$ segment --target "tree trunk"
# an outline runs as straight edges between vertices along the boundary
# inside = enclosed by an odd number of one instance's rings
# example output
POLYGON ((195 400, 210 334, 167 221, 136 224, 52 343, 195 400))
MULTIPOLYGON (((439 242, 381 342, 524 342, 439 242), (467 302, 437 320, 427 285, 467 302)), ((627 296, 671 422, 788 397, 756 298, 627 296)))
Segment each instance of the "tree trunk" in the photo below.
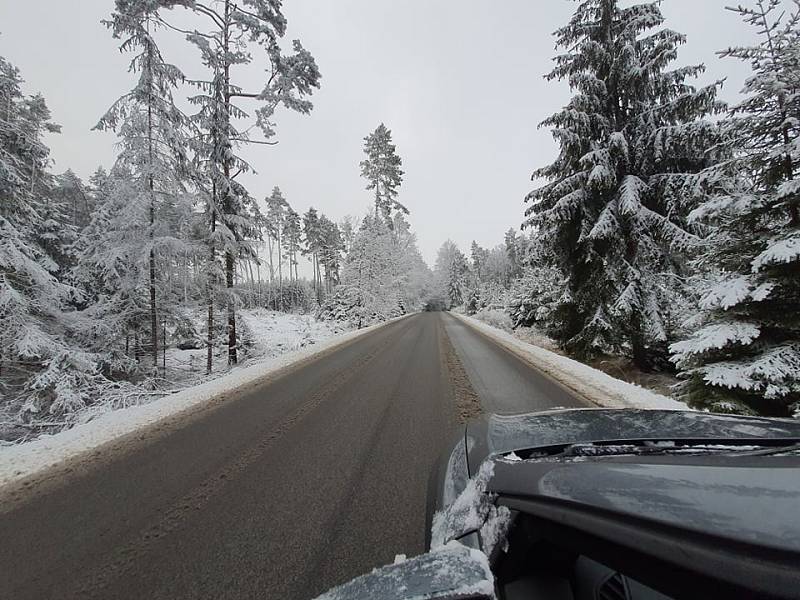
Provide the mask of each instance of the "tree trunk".
POLYGON ((237 346, 236 317, 233 293, 235 268, 234 257, 230 250, 226 254, 226 277, 227 299, 228 337, 228 365, 236 365, 238 361, 237 346))
POLYGON ((269 265, 270 269, 269 286, 269 292, 268 296, 269 302, 269 308, 272 309, 274 308, 273 298, 274 284, 274 273, 273 250, 273 246, 272 237, 268 234, 267 239, 269 258, 269 265))
POLYGON ((165 375, 166 373, 166 355, 167 323, 167 319, 168 318, 164 317, 163 321, 163 325, 162 346, 161 344, 162 352, 162 368, 165 375))
MULTIPOLYGON (((224 95, 223 115, 225 127, 225 148, 222 154, 223 169, 225 181, 225 194, 224 203, 226 212, 232 209, 230 196, 231 192, 231 144, 228 138, 231 115, 230 108, 231 97, 230 80, 230 60, 227 56, 230 45, 230 0, 225 0, 223 50, 226 56, 223 75, 224 95)), ((229 248, 225 253, 225 271, 227 294, 226 298, 228 327, 228 365, 235 365, 238 361, 237 347, 236 316, 233 291, 235 270, 235 255, 229 248)))
POLYGON ((281 223, 277 222, 277 238, 278 260, 279 291, 279 310, 284 311, 283 292, 282 267, 282 242, 281 223))
POLYGON ((259 259, 256 263, 257 274, 258 284, 258 298, 257 302, 259 307, 262 307, 262 291, 263 287, 262 282, 261 271, 260 266, 261 262, 259 259))
MULTIPOLYGON (((149 168, 148 183, 150 200, 149 211, 149 236, 151 247, 149 253, 149 281, 150 315, 151 353, 154 372, 158 367, 158 325, 156 301, 156 289, 155 254, 153 246, 154 240, 155 204, 154 178, 153 174, 154 162, 152 105, 155 99, 152 87, 152 77, 151 75, 148 93, 148 146, 149 168)), ((152 72, 152 46, 148 46, 147 63, 147 69, 152 72)), ((149 20, 147 25, 149 33, 149 20)))
POLYGON ((209 244, 209 262, 206 285, 207 289, 207 349, 206 374, 212 373, 213 361, 214 329, 214 287, 216 275, 215 270, 216 253, 213 239, 216 228, 216 213, 214 205, 217 194, 215 182, 212 186, 212 199, 209 244))

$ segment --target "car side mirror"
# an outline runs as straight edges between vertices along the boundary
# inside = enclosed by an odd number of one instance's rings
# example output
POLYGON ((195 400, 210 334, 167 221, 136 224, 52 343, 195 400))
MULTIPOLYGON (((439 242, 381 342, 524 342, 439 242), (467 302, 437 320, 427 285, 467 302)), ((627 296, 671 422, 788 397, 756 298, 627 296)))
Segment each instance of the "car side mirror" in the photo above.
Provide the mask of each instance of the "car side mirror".
POLYGON ((468 548, 455 541, 426 554, 377 569, 329 591, 316 600, 407 600, 413 598, 424 598, 434 600, 489 600, 495 598, 493 578, 487 557, 480 551, 468 548))

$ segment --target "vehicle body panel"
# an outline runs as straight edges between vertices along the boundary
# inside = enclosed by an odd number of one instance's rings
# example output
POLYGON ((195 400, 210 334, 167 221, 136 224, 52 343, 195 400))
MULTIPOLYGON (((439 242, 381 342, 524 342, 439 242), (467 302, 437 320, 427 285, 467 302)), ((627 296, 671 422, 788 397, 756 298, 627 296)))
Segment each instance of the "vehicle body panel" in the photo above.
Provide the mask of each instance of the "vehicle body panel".
POLYGON ((486 491, 504 496, 530 497, 622 516, 633 520, 641 519, 733 542, 800 553, 800 457, 726 457, 710 456, 688 461, 686 457, 635 457, 628 460, 604 459, 597 461, 560 463, 525 461, 511 463, 500 460, 495 465, 494 473, 486 491), (737 461, 746 461, 746 465, 737 465, 737 461))
POLYGON ((493 455, 560 444, 585 443, 613 440, 617 441, 651 439, 689 439, 722 441, 733 438, 754 439, 800 438, 800 421, 715 414, 690 411, 621 409, 571 409, 510 416, 492 415, 468 425, 465 442, 468 454, 468 469, 470 474, 476 473, 482 462, 493 455))

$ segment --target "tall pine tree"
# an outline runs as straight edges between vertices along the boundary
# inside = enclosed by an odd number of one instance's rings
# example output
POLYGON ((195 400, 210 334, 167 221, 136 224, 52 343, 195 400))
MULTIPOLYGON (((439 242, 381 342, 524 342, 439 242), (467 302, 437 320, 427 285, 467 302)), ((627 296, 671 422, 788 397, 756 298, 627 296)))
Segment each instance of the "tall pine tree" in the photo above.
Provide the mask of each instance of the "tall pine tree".
POLYGON ((244 145, 255 143, 268 144, 275 133, 274 114, 279 106, 304 114, 311 112, 312 104, 307 98, 319 85, 320 74, 312 55, 297 40, 293 41, 291 54, 284 53, 279 42, 286 32, 287 23, 282 11, 282 0, 214 0, 207 2, 164 0, 165 5, 186 7, 208 26, 205 31, 186 31, 188 40, 199 49, 208 76, 194 81, 200 92, 190 100, 200 109, 195 122, 203 134, 197 148, 207 173, 205 188, 207 198, 208 242, 208 342, 207 371, 212 367, 212 332, 214 328, 214 302, 220 275, 224 276, 225 300, 227 316, 228 362, 234 365, 238 360, 234 287, 237 261, 242 254, 253 254, 246 240, 253 235, 253 224, 247 221, 252 200, 246 190, 235 178, 252 168, 236 151, 244 145), (245 90, 238 82, 246 66, 255 62, 267 73, 261 89, 245 90), (251 137, 250 130, 260 130, 263 140, 251 137), (218 265, 218 253, 222 253, 223 263, 221 269, 218 265), (250 101, 250 108, 241 108, 244 101, 250 101))
POLYGON ((130 173, 134 180, 136 193, 130 200, 147 206, 140 226, 148 232, 142 241, 142 262, 146 263, 149 301, 149 348, 153 369, 157 368, 159 351, 159 321, 157 298, 159 256, 171 253, 180 246, 179 241, 157 222, 157 215, 167 198, 180 192, 181 180, 187 177, 186 134, 187 119, 174 103, 173 91, 185 78, 177 67, 165 61, 153 35, 155 30, 161 27, 156 4, 148 0, 117 0, 115 12, 106 24, 112 31, 115 38, 122 39, 120 50, 135 53, 129 69, 139 75, 136 84, 132 90, 120 98, 102 118, 95 128, 115 131, 121 136, 121 152, 117 159, 118 165, 130 173))
POLYGON ((556 32, 557 46, 567 51, 555 59, 556 65, 547 80, 567 80, 574 94, 569 104, 541 124, 552 128, 561 151, 555 162, 534 172, 534 178, 548 182, 528 195, 525 226, 534 227, 554 266, 564 275, 566 285, 551 319, 550 333, 567 351, 584 358, 598 352, 627 353, 641 368, 649 368, 666 354, 670 331, 670 305, 679 282, 681 253, 697 243, 685 220, 695 201, 695 175, 715 162, 710 150, 717 141, 717 129, 703 118, 723 108, 716 99, 717 85, 696 89, 686 82, 703 71, 703 65, 669 68, 685 36, 661 27, 664 21, 657 1, 623 8, 617 0, 586 0, 580 3, 569 24, 556 32))
POLYGON ((396 210, 409 215, 408 209, 396 199, 399 193, 398 189, 402 183, 404 173, 401 168, 402 160, 396 151, 396 147, 392 142, 391 132, 382 122, 374 131, 365 138, 364 152, 367 157, 360 164, 362 176, 368 181, 366 190, 374 190, 375 198, 375 215, 383 217, 388 226, 392 227, 392 212, 396 210))

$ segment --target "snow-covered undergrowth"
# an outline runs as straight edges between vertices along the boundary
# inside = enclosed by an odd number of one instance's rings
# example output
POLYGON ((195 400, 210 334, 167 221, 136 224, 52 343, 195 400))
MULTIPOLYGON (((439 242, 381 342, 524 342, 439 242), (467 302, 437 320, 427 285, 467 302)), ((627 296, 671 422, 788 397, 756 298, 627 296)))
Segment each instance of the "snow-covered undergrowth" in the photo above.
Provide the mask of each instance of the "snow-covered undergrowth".
POLYGON ((541 371, 558 382, 599 406, 617 408, 676 409, 688 409, 686 404, 615 378, 580 362, 525 342, 508 332, 500 330, 473 318, 460 315, 456 316, 491 337, 537 367, 541 371))
POLYGON ((508 332, 512 331, 513 323, 510 316, 504 311, 499 309, 485 308, 472 315, 473 318, 500 330, 508 332))
POLYGON ((556 343, 544 334, 540 332, 533 326, 514 328, 514 324, 512 319, 506 311, 498 309, 491 309, 487 308, 477 312, 470 317, 490 326, 512 335, 523 342, 544 348, 555 353, 559 354, 556 343))
MULTIPOLYGON (((169 418, 198 409, 215 398, 262 379, 302 359, 306 359, 363 334, 381 325, 356 331, 344 332, 329 324, 318 322, 311 317, 266 311, 241 311, 254 337, 253 349, 246 363, 212 379, 150 402, 117 410, 98 410, 92 420, 52 435, 42 435, 34 440, 0 447, 0 487, 27 477, 101 446, 120 437, 156 424, 169 418)), ((185 353, 202 352, 193 350, 185 353)))
MULTIPOLYGON (((245 309, 238 312, 243 341, 246 346, 244 357, 246 363, 265 358, 273 357, 324 341, 350 328, 344 324, 320 321, 309 315, 279 312, 265 309, 245 309)), ((183 350, 173 347, 167 350, 166 361, 171 381, 182 386, 196 384, 205 370, 206 360, 206 347, 183 350)), ((228 348, 220 347, 220 360, 215 360, 215 365, 224 364, 224 354, 228 348)), ((204 315, 198 315, 197 329, 202 331, 204 315)))

